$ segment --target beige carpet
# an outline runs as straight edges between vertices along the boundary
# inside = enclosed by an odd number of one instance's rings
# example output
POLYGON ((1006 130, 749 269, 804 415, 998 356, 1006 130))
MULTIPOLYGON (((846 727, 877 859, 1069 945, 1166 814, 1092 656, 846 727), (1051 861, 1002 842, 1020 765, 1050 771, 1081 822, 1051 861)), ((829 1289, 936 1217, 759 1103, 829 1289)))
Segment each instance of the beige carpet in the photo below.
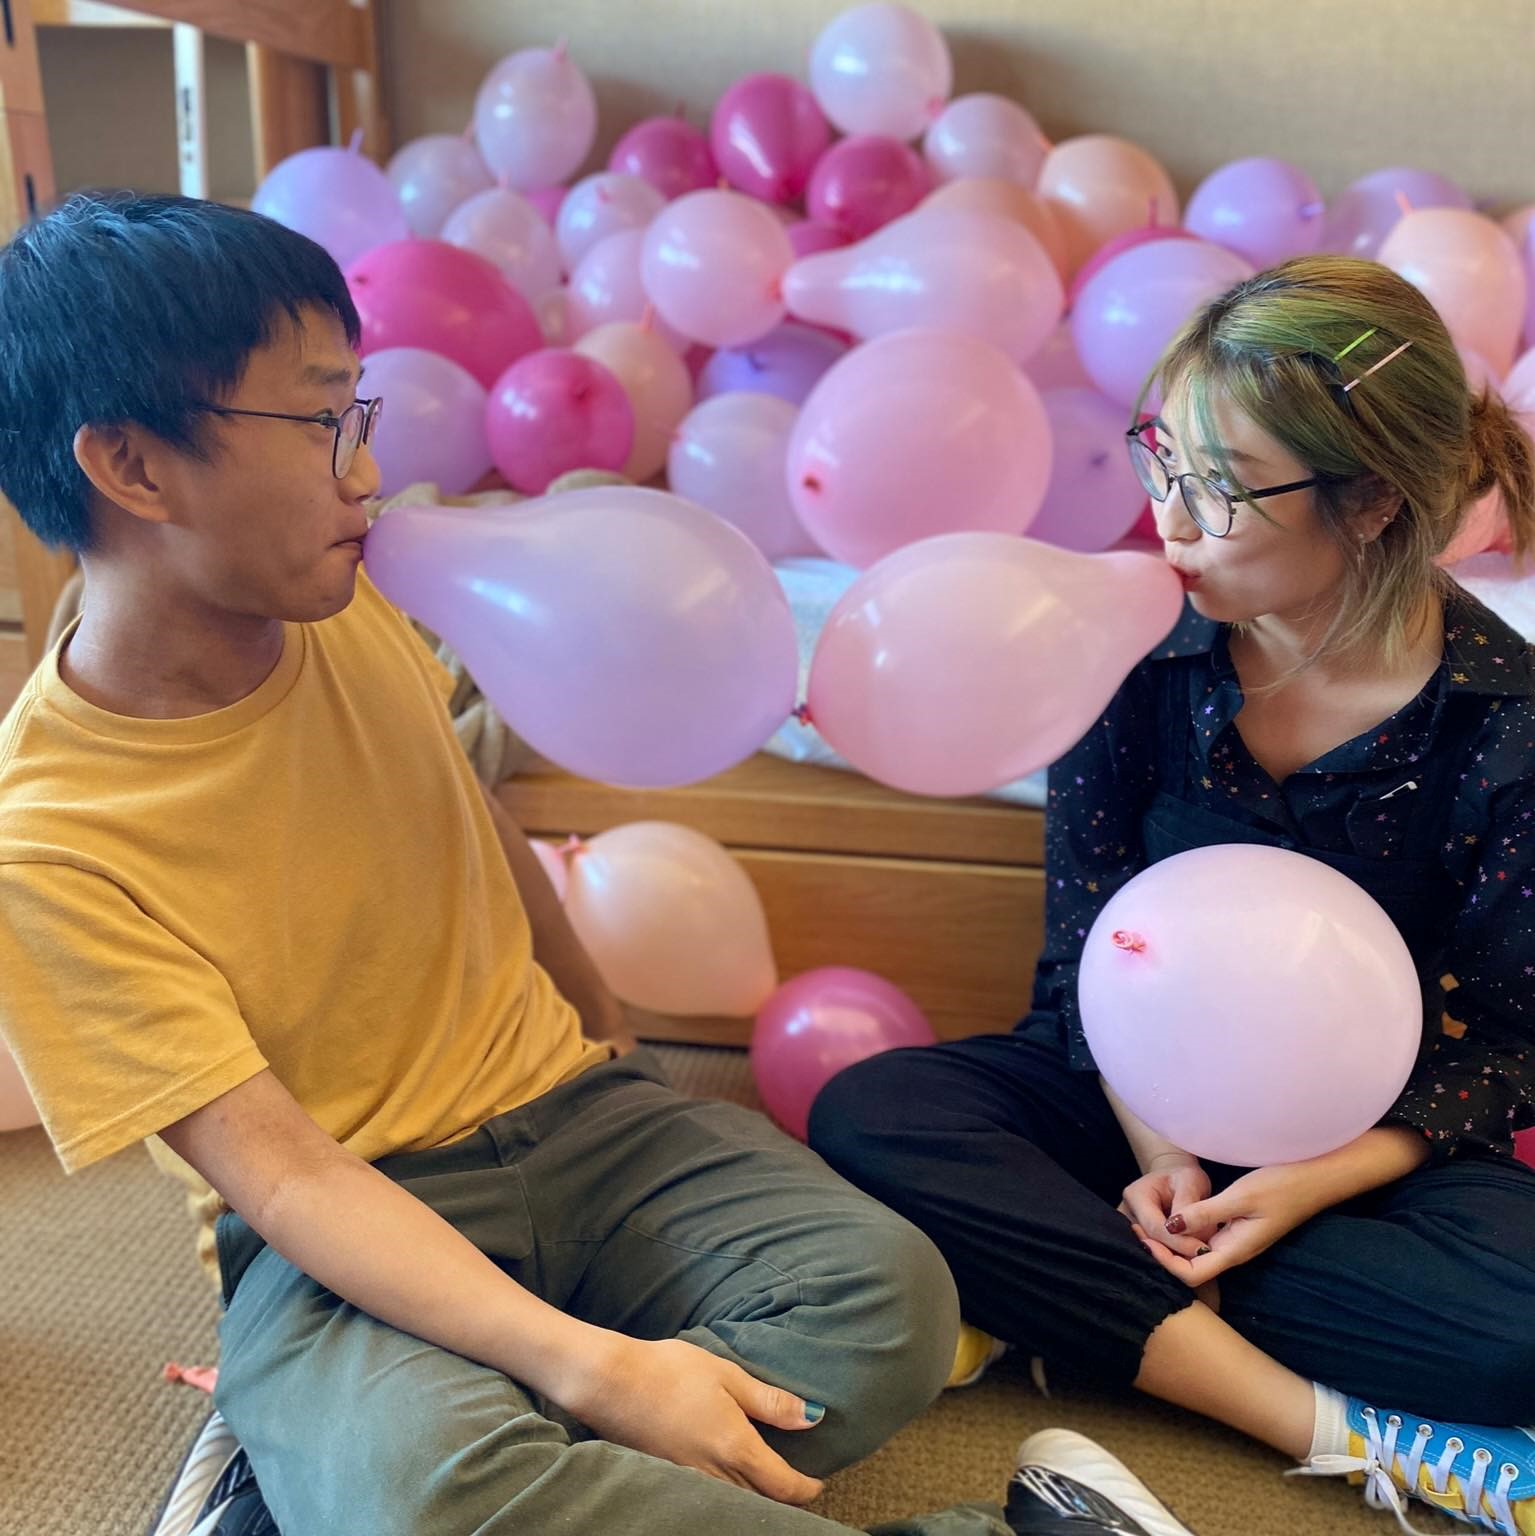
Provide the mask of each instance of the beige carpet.
MULTIPOLYGON (((209 1405, 201 1393, 160 1380, 165 1362, 212 1363, 215 1357, 216 1299, 193 1259, 190 1224, 178 1193, 137 1149, 66 1181, 39 1130, 0 1136, 0 1536, 142 1536, 209 1405)), ((1005 1368, 979 1387, 947 1396, 876 1457, 835 1480, 820 1505, 824 1514, 856 1526, 953 1501, 998 1497, 1019 1439, 1036 1429, 1059 1423, 1098 1438, 1136 1469, 1201 1536, 1335 1536, 1396 1530, 1388 1515, 1365 1509, 1359 1492, 1341 1484, 1282 1478, 1283 1459, 1198 1420, 1140 1399, 1041 1398, 1023 1375, 1005 1368)), ((661 1052, 680 1087, 701 1095, 752 1100, 745 1059, 737 1052, 674 1048, 661 1052)), ((1424 1531, 1466 1529, 1414 1511, 1424 1531)))

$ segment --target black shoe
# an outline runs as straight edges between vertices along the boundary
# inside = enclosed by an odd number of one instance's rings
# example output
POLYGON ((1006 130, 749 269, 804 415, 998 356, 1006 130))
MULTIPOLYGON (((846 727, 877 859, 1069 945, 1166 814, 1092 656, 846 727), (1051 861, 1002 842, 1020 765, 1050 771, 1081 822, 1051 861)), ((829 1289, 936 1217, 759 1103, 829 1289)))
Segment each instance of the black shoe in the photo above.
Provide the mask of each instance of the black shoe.
POLYGON ((1010 1485, 1005 1515, 1015 1536, 1170 1536, 1193 1536, 1128 1468, 1091 1440, 1068 1430, 1052 1429, 1037 1433, 1020 1446, 1016 1471, 1010 1485))

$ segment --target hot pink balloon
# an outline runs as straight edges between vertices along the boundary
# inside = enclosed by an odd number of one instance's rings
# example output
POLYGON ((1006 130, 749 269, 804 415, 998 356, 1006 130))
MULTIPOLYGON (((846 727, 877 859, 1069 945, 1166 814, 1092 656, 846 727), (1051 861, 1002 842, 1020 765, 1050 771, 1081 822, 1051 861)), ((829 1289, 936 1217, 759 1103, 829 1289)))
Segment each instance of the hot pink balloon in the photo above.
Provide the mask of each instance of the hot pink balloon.
POLYGON ((855 349, 826 374, 804 405, 789 449, 788 482, 801 523, 825 552, 848 564, 866 566, 908 543, 965 528, 1021 534, 1038 510, 1049 482, 1051 455, 1048 421, 1035 387, 1002 351, 973 337, 948 331, 910 330, 877 339, 855 349))
POLYGON ((474 109, 474 128, 482 156, 494 175, 518 190, 546 188, 564 182, 585 161, 597 134, 597 106, 590 82, 561 46, 555 49, 532 48, 513 53, 492 68, 479 88, 474 109))
POLYGON ((1434 207, 1472 208, 1471 197, 1454 183, 1434 173, 1399 166, 1375 171, 1353 182, 1329 204, 1324 220, 1321 250, 1368 260, 1376 259, 1382 242, 1408 210, 1434 207))
POLYGON ((862 575, 835 607, 818 642, 810 672, 809 709, 816 728, 835 749, 868 776, 913 794, 964 796, 990 791, 1053 762, 1091 726, 1130 671, 1179 619, 1183 597, 1180 583, 1160 556, 1122 553, 1084 555, 1001 534, 959 533, 902 548, 862 575))
POLYGON ((603 364, 617 377, 633 407, 635 419, 635 441, 621 472, 636 483, 649 480, 664 467, 672 434, 693 403, 693 381, 687 366, 667 340, 648 325, 622 322, 601 325, 580 337, 574 350, 603 364))
POLYGON ((441 241, 412 238, 368 252, 346 270, 346 278, 362 324, 361 355, 393 347, 415 347, 440 353, 461 365, 487 388, 514 360, 544 344, 538 320, 528 300, 508 284, 495 267, 481 257, 441 241))
POLYGON ((1111 239, 1098 249, 1077 271, 1070 281, 1067 292, 1067 309, 1074 307, 1082 291, 1097 273, 1119 255, 1138 246, 1162 240, 1187 240, 1197 238, 1187 229, 1153 225, 1147 225, 1111 239))
POLYGON ((550 760, 577 775, 635 788, 680 785, 711 776, 751 756, 794 708, 798 665, 794 622, 771 567, 745 537, 711 513, 665 493, 634 487, 602 487, 499 508, 400 508, 377 519, 365 543, 366 568, 381 592, 450 643, 511 729, 550 760))
POLYGON ((751 1016, 777 985, 777 972, 763 905, 748 875, 726 849, 710 837, 683 825, 651 821, 620 825, 579 846, 571 855, 567 914, 581 942, 614 994, 626 1003, 664 1016, 751 1016))
POLYGON ((1480 353, 1500 376, 1511 368, 1518 348, 1527 300, 1526 280, 1520 254, 1505 230, 1485 216, 1461 209, 1434 208, 1415 211, 1401 219, 1380 247, 1379 260, 1420 289, 1438 311, 1455 341, 1480 353))
POLYGON ((1179 201, 1166 169, 1140 146, 1110 135, 1085 135, 1064 141, 1053 148, 1042 166, 1036 192, 1054 208, 1064 236, 1071 270, 1076 271, 1107 241, 1150 223, 1170 226, 1179 224, 1179 201))
POLYGON ((792 248, 782 223, 763 205, 737 193, 716 190, 692 193, 666 206, 646 231, 642 262, 644 286, 662 318, 687 337, 714 347, 738 346, 762 336, 783 318, 781 281, 792 261, 792 248))
POLYGON ((606 172, 585 178, 572 186, 563 200, 556 219, 555 231, 566 270, 573 271, 584 255, 603 239, 627 230, 643 230, 665 205, 665 198, 645 180, 635 176, 606 172))
POLYGON ((1318 860, 1279 848, 1234 843, 1190 850, 1154 864, 1113 895, 1093 925, 1083 948, 1078 988, 1083 1026, 1100 1072, 1131 1110, 1151 1128, 1194 1156, 1243 1168, 1307 1160, 1341 1147, 1378 1123, 1397 1099, 1414 1065, 1424 1024, 1422 995, 1412 956, 1390 918, 1358 884, 1318 860))
POLYGON ((468 198, 450 213, 442 227, 441 240, 489 260, 515 289, 535 305, 543 295, 560 284, 563 270, 559 248, 548 222, 527 198, 511 189, 491 188, 468 198))
POLYGON ((1528 1166, 1535 1167, 1535 1128, 1518 1133, 1515 1138, 1515 1154, 1517 1158, 1528 1166))
POLYGON ((1318 250, 1321 242, 1325 206, 1315 182, 1300 168, 1273 157, 1254 157, 1228 163, 1207 176, 1196 189, 1185 211, 1184 226, 1203 239, 1237 252, 1258 269, 1318 250))
POLYGON ((760 1009, 752 1035, 751 1062, 758 1091, 769 1114, 782 1128, 803 1142, 806 1138, 810 1108, 822 1088, 842 1069, 887 1050, 932 1045, 936 1038, 929 1022, 909 996, 877 974, 847 967, 828 967, 806 972, 780 987, 760 1009))
POLYGON ((450 213, 467 199, 493 186, 493 179, 471 138, 461 134, 436 134, 420 137, 404 145, 389 161, 386 174, 396 190, 412 234, 424 237, 437 237, 450 213))
POLYGON ((817 383, 848 350, 848 345, 822 330, 788 321, 741 349, 720 349, 711 354, 697 375, 697 397, 701 401, 723 393, 746 392, 773 395, 796 406, 804 403, 817 383))
POLYGON ((343 269, 375 247, 406 239, 410 231, 397 191, 384 173, 371 161, 353 149, 318 147, 302 150, 278 163, 255 190, 251 209, 320 243, 343 269))
POLYGON ((798 413, 796 406, 768 394, 729 393, 716 396, 695 407, 678 427, 669 451, 667 481, 672 492, 708 509, 740 529, 770 561, 817 552, 798 520, 787 487, 785 470, 788 446, 798 413))
POLYGON ((803 259, 790 268, 783 282, 784 299, 792 315, 868 338, 911 327, 933 327, 966 333, 992 343, 1019 363, 1037 352, 1061 321, 1064 299, 1060 278, 1043 247, 1022 225, 994 214, 923 209, 893 222, 856 246, 803 259))
POLYGON ((16 1063, 4 1046, 0 1044, 0 1133, 30 1128, 40 1123, 40 1115, 32 1100, 16 1063))
POLYGON ((931 189, 931 177, 924 161, 913 149, 893 138, 869 135, 840 140, 822 155, 811 176, 806 207, 812 219, 858 240, 917 207, 931 189))
POLYGON ((758 73, 736 81, 718 101, 711 120, 710 145, 719 170, 734 189, 773 204, 792 204, 802 200, 813 167, 830 142, 831 128, 809 90, 798 81, 782 74, 758 73))
POLYGON ((643 285, 643 253, 646 231, 634 227, 609 236, 589 248, 571 273, 569 284, 571 325, 577 338, 598 326, 621 321, 639 323, 651 315, 651 325, 680 355, 688 349, 689 340, 653 313, 654 307, 643 285))
POLYGON ((821 32, 812 47, 809 69, 811 88, 826 116, 846 134, 884 134, 908 141, 923 132, 942 109, 952 89, 952 61, 942 34, 932 22, 907 5, 871 2, 840 12, 821 32))
POLYGON ((714 187, 719 176, 706 135, 679 116, 660 116, 644 120, 630 128, 616 144, 609 159, 610 170, 644 178, 670 201, 689 192, 714 187))
POLYGON ((367 361, 368 389, 387 401, 386 411, 370 445, 380 473, 380 495, 391 496, 417 482, 431 482, 444 494, 457 495, 468 491, 488 473, 492 462, 485 431, 486 391, 470 373, 444 356, 414 348, 397 348, 371 353, 367 361))
POLYGON ((1033 116, 1017 102, 997 94, 979 93, 956 98, 946 106, 927 131, 922 150, 936 181, 942 183, 966 177, 1002 179, 1032 189, 1051 146, 1033 116))
POLYGON ((529 843, 553 889, 558 900, 563 904, 567 898, 569 883, 568 869, 565 851, 544 840, 529 838, 529 843))
POLYGON ((1172 240, 1141 244, 1117 256, 1088 281, 1071 311, 1071 328, 1078 356, 1097 389, 1128 408, 1137 400, 1145 381, 1180 328, 1202 306, 1253 274, 1251 265, 1231 251, 1197 240, 1172 240))
POLYGON ((808 219, 803 219, 786 226, 795 259, 799 259, 844 247, 851 243, 850 237, 842 232, 808 219))
POLYGON ((1133 529, 1146 502, 1146 495, 1125 451, 1126 416, 1122 406, 1091 389, 1059 389, 1041 395, 1052 433, 1052 474, 1042 507, 1029 528, 1030 537, 1071 551, 1096 552, 1112 548, 1133 529))
POLYGON ((518 360, 500 378, 491 391, 484 415, 489 451, 497 469, 513 488, 530 495, 541 495, 553 480, 575 469, 619 470, 630 455, 635 433, 635 414, 623 387, 606 367, 571 350, 543 349, 518 360))

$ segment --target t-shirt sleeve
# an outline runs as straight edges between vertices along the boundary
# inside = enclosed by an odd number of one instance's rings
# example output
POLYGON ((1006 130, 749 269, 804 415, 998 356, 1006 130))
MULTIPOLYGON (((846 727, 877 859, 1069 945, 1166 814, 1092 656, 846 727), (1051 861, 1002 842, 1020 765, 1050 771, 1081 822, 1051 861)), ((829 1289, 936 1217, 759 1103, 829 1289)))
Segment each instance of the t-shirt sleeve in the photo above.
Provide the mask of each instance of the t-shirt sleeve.
POLYGON ((0 864, 0 1033, 14 1055, 62 1164, 70 1173, 112 1154, 183 1118, 253 1076, 268 1065, 250 1035, 225 977, 193 948, 151 917, 112 879, 71 865, 25 861, 0 864))

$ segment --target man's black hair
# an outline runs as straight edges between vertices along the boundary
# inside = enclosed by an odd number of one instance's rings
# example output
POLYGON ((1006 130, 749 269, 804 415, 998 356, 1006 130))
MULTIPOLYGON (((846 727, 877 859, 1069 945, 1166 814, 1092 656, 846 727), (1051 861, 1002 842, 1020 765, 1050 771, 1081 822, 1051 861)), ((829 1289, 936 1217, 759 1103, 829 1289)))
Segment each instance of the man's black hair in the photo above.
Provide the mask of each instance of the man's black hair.
POLYGON ((284 316, 300 324, 305 308, 330 309, 355 347, 361 333, 356 311, 337 263, 321 246, 265 217, 229 206, 176 196, 93 191, 72 196, 48 216, 26 226, 0 251, 0 488, 43 542, 79 551, 91 546, 90 486, 74 459, 72 441, 80 425, 139 424, 187 454, 205 458, 203 405, 224 399, 237 386, 252 352, 271 341, 284 316))

